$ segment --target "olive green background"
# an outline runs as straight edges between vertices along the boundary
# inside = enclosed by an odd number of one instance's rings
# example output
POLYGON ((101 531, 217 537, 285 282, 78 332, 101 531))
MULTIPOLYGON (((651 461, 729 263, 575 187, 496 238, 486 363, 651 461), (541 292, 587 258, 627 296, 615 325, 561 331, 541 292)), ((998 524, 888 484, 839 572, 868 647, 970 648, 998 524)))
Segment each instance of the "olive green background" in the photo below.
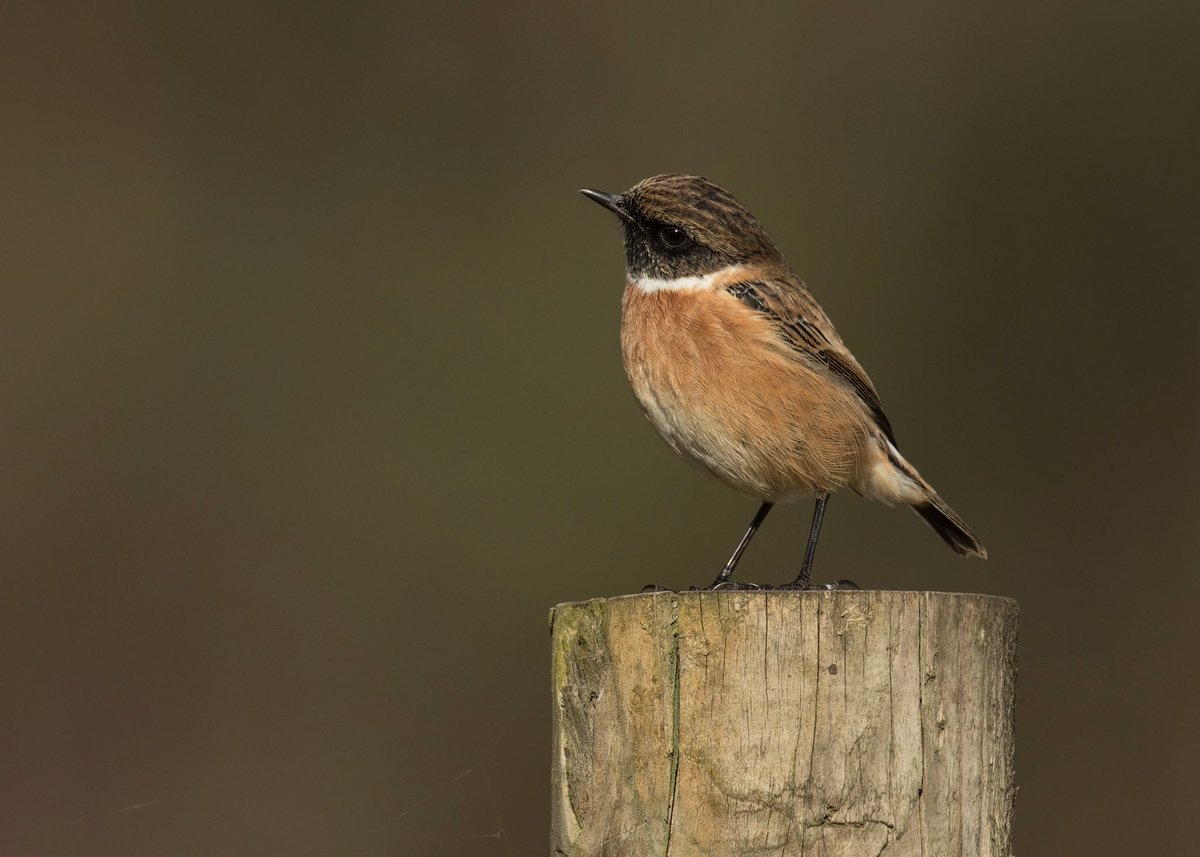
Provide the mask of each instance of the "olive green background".
MULTIPOLYGON (((0 451, 0 679, 0 853, 7 855, 535 855, 547 853, 549 740, 547 608, 557 602, 709 581, 756 506, 684 466, 646 425, 625 385, 617 344, 622 267, 618 226, 575 189, 620 190, 658 171, 700 172, 730 187, 766 224, 875 380, 905 452, 988 544, 988 563, 957 559, 913 515, 838 495, 831 503, 816 572, 873 587, 980 591, 1015 596, 1021 604, 1017 846, 1021 855, 1194 854, 1199 735, 1200 361, 1196 3, 746 3, 724 13, 636 4, 147 3, 6 5, 0 25, 0 451)), ((775 512, 740 570, 744 578, 783 581, 795 574, 810 514, 808 503, 775 512)))

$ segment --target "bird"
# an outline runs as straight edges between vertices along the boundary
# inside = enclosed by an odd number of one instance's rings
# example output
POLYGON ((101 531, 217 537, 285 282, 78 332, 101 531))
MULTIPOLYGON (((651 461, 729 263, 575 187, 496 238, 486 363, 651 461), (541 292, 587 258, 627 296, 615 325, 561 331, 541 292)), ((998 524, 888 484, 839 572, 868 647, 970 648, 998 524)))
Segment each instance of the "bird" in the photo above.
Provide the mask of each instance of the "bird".
POLYGON ((850 588, 852 581, 814 586, 812 576, 816 549, 830 494, 848 488, 868 499, 911 507, 958 555, 987 558, 979 538, 902 455, 874 384, 838 334, 834 324, 755 217, 727 189, 699 175, 665 174, 646 178, 619 195, 587 188, 579 192, 617 216, 623 229, 627 278, 622 299, 621 348, 625 372, 643 412, 667 443, 688 462, 760 503, 748 529, 708 590, 761 588, 731 580, 749 543, 775 504, 814 497, 816 501, 800 574, 779 589, 850 588))

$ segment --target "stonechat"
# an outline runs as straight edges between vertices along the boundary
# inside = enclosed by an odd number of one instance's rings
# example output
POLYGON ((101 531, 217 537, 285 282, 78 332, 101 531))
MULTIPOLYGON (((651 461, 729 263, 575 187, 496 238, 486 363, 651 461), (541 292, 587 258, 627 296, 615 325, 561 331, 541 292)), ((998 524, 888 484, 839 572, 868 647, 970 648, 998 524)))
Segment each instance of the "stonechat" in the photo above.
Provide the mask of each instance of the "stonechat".
POLYGON ((968 527, 901 454, 873 383, 838 335, 831 321, 757 220, 727 190, 702 177, 671 174, 647 178, 619 195, 584 188, 581 192, 616 215, 623 225, 626 262, 621 338, 625 371, 644 413, 669 445, 689 462, 761 502, 750 526, 710 588, 743 588, 730 577, 756 530, 776 503, 810 496, 817 500, 799 577, 784 588, 809 589, 819 532, 831 492, 848 487, 868 499, 909 505, 957 554, 986 558, 986 550, 968 527))

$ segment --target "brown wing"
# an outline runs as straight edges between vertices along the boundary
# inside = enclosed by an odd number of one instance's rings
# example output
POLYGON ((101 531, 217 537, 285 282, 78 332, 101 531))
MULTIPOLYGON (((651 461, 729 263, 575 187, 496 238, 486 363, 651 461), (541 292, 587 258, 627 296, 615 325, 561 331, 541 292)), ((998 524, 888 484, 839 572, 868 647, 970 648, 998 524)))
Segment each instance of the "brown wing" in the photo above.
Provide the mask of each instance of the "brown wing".
POLYGON ((868 408, 887 437, 895 444, 895 436, 872 382, 841 340, 828 317, 800 281, 782 283, 763 280, 750 280, 732 284, 726 288, 727 292, 753 309, 769 317, 775 324, 782 338, 795 350, 828 368, 832 374, 852 389, 868 408))

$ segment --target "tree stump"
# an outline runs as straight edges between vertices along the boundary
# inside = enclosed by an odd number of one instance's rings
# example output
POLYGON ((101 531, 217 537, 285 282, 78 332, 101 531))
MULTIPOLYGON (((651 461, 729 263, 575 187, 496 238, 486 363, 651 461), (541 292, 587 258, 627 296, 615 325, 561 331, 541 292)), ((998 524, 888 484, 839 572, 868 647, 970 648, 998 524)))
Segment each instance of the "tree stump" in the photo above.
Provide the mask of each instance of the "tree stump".
POLYGON ((1017 608, 1011 599, 971 594, 872 591, 824 592, 751 591, 656 593, 560 605, 551 614, 553 649, 552 853, 558 857, 733 857, 739 855, 1002 857, 1010 856, 1013 800, 1013 717, 1017 608))

